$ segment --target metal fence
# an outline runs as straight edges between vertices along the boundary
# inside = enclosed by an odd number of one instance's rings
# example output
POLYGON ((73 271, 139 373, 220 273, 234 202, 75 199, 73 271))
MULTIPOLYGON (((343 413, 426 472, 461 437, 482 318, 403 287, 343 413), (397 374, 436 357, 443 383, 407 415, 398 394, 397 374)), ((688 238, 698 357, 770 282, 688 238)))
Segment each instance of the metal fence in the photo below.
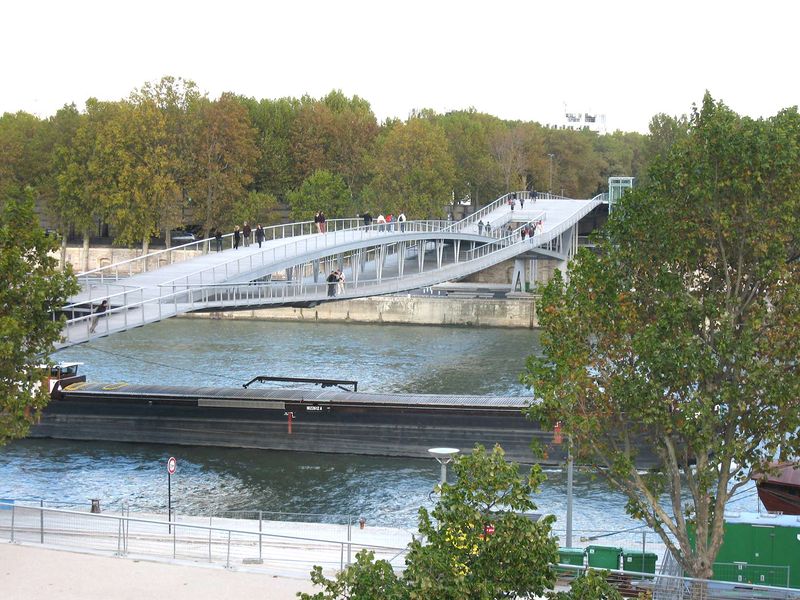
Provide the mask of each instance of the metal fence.
MULTIPOLYGON (((307 576, 314 565, 320 565, 329 575, 351 563, 356 553, 362 549, 373 550, 377 558, 389 561, 397 571, 402 570, 412 533, 400 529, 366 525, 363 529, 353 516, 259 511, 228 511, 210 517, 176 516, 166 521, 155 515, 131 516, 122 504, 116 513, 91 513, 86 503, 82 511, 46 507, 44 500, 33 503, 0 500, 0 540, 73 550, 102 552, 118 556, 204 562, 253 571, 307 576), (316 522, 299 521, 311 517, 316 522)), ((639 573, 628 570, 609 570, 606 577, 628 598, 642 594, 655 600, 727 600, 753 598, 780 600, 800 600, 800 590, 788 589, 790 568, 738 563, 715 565, 715 574, 729 578, 730 582, 696 580, 675 574, 674 559, 666 552, 659 573, 639 573)), ((562 564, 555 566, 564 583, 581 575, 587 567, 562 564)), ((644 551, 653 552, 656 546, 644 536, 644 551)), ((628 544, 628 548, 643 549, 641 545, 628 544)))
POLYGON ((131 516, 124 512, 117 514, 102 514, 0 501, 0 538, 13 542, 44 545, 66 549, 100 551, 120 556, 208 562, 233 567, 306 576, 316 564, 331 574, 353 561, 355 554, 362 549, 373 550, 377 558, 385 559, 398 569, 403 567, 405 555, 411 536, 401 542, 396 531, 382 528, 343 528, 336 524, 317 524, 313 531, 298 533, 291 522, 261 521, 207 517, 173 517, 169 522, 150 515, 131 516), (383 541, 391 536, 399 542, 397 546, 383 541))

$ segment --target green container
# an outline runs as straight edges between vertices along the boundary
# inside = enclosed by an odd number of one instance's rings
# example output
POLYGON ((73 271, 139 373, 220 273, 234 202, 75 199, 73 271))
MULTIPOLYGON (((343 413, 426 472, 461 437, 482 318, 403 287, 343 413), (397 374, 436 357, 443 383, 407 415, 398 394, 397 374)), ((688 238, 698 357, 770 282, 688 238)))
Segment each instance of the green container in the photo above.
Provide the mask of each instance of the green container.
POLYGON ((557 574, 564 576, 576 576, 580 574, 584 565, 585 555, 584 549, 580 548, 559 548, 559 564, 575 566, 575 568, 565 568, 557 569, 557 574))
POLYGON ((624 550, 622 554, 623 571, 639 573, 655 573, 656 563, 658 557, 655 553, 624 550))
POLYGON ((622 549, 618 547, 596 546, 593 545, 586 548, 586 552, 589 567, 599 568, 613 570, 619 569, 620 557, 622 553, 622 549))

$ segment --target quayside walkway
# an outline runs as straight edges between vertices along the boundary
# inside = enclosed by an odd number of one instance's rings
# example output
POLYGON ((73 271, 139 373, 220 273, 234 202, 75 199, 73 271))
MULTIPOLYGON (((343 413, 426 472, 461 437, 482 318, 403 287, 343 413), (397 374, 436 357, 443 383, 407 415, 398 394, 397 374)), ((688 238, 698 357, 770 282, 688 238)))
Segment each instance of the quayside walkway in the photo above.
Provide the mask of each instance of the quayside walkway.
POLYGON ((223 239, 224 251, 215 252, 214 240, 203 240, 79 274, 81 290, 62 311, 68 317, 61 348, 193 311, 244 309, 282 305, 311 306, 328 301, 398 293, 455 280, 513 258, 527 256, 552 258, 566 265, 577 249, 579 221, 605 200, 602 196, 587 200, 576 200, 540 193, 535 200, 528 191, 505 195, 461 221, 418 220, 401 223, 365 225, 360 219, 340 219, 328 221, 328 231, 320 235, 309 222, 269 227, 263 245, 252 243, 247 247, 231 248, 231 233, 223 239), (325 278, 336 269, 343 274, 344 283, 330 286, 325 278), (99 318, 88 313, 105 298, 110 308, 99 318), (521 235, 531 229, 535 230, 532 236, 521 235))

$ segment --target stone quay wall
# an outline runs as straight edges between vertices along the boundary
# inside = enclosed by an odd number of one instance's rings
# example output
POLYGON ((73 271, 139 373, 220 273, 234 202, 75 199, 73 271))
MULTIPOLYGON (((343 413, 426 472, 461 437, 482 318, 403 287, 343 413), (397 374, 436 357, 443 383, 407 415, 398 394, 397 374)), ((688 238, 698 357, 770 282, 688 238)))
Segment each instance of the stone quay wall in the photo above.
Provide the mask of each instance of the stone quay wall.
POLYGON ((506 299, 455 298, 423 296, 402 296, 398 295, 363 298, 322 303, 312 308, 281 307, 245 310, 189 313, 180 318, 198 318, 322 322, 386 323, 393 324, 438 325, 526 328, 538 328, 537 303, 538 297, 533 295, 506 299))

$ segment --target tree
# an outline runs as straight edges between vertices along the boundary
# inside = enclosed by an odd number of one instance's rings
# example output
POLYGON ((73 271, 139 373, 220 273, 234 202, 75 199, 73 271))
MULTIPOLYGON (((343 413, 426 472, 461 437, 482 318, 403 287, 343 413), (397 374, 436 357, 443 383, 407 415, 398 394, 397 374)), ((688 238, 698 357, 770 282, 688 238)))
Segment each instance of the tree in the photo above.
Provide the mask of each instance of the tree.
POLYGON ((342 218, 355 216, 356 210, 348 188, 342 177, 325 170, 319 170, 314 173, 296 190, 289 193, 287 198, 291 208, 291 217, 296 220, 311 220, 316 212, 321 210, 327 213, 325 218, 336 217, 342 218))
POLYGON ((59 339, 63 325, 63 319, 53 319, 52 313, 64 306, 68 297, 77 292, 78 288, 70 269, 58 271, 56 260, 48 254, 58 248, 58 242, 54 237, 46 235, 39 225, 34 211, 33 191, 29 188, 25 194, 0 196, 0 274, 4 283, 0 288, 0 446, 12 439, 23 437, 49 400, 48 389, 42 385, 44 374, 38 364, 52 351, 53 343, 59 339))
POLYGON ((518 465, 506 462, 502 449, 498 445, 491 453, 477 445, 472 454, 456 458, 453 464, 457 480, 454 485, 443 484, 439 488, 440 498, 431 514, 423 507, 419 512, 420 531, 425 542, 418 539, 411 543, 404 573, 398 577, 386 561, 372 562, 372 553, 358 553, 357 562, 331 580, 324 578, 318 566, 312 574, 312 580, 326 589, 314 595, 300 594, 304 600, 329 600, 340 598, 371 600, 375 598, 456 600, 510 598, 532 598, 553 587, 556 575, 550 566, 558 560, 556 540, 549 534, 554 517, 546 517, 534 523, 524 513, 537 509, 532 496, 545 477, 537 465, 526 476, 520 475, 518 465), (495 533, 488 533, 486 525, 493 525, 495 533))
POLYGON ((378 148, 373 166, 374 177, 365 195, 375 211, 394 212, 402 211, 411 218, 435 218, 444 216, 446 205, 450 204, 455 176, 455 167, 443 129, 426 118, 415 117, 410 119, 404 124, 393 125, 378 142, 378 148))
POLYGON ((254 226, 257 224, 268 225, 276 223, 278 219, 278 204, 276 199, 271 194, 251 191, 241 200, 235 203, 229 219, 224 225, 229 229, 246 221, 254 226))
POLYGON ((543 357, 530 357, 524 381, 532 386, 537 399, 530 411, 545 424, 560 420, 573 441, 579 458, 598 467, 598 473, 628 497, 627 511, 653 528, 689 575, 708 579, 722 540, 724 508, 729 499, 746 484, 751 473, 763 470, 773 457, 798 458, 800 409, 800 259, 800 115, 793 108, 767 120, 742 118, 706 94, 701 107, 693 110, 688 133, 650 167, 650 184, 626 194, 597 240, 598 253, 581 252, 569 271, 568 281, 558 275, 545 290, 541 315, 543 357), (660 464, 649 474, 640 474, 635 464, 642 451, 654 453, 660 464))
POLYGON ((527 160, 526 160, 524 132, 521 126, 517 124, 498 131, 491 140, 492 153, 498 164, 503 177, 506 193, 524 187, 524 174, 527 160))
POLYGON ((256 143, 256 130, 252 127, 247 110, 233 95, 225 93, 214 102, 203 99, 197 102, 197 129, 193 137, 195 144, 192 155, 196 170, 192 178, 191 193, 195 207, 195 216, 209 238, 214 229, 227 220, 226 216, 236 200, 244 198, 253 179, 259 152, 256 143))

